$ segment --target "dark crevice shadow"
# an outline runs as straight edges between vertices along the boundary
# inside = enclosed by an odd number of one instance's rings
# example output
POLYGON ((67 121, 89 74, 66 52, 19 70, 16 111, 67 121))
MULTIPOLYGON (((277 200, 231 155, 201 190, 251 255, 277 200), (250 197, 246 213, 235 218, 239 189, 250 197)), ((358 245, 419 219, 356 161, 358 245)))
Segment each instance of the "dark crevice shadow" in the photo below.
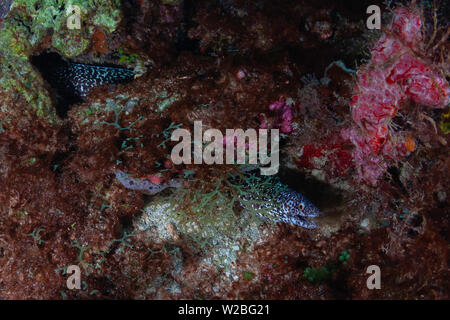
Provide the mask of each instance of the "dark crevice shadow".
POLYGON ((321 210, 338 207, 344 202, 344 198, 343 191, 336 188, 328 184, 300 173, 291 169, 284 168, 279 172, 280 179, 292 189, 301 193, 313 203, 321 210))
POLYGON ((107 84, 125 83, 134 80, 134 74, 133 70, 111 65, 93 65, 68 61, 55 52, 46 51, 38 55, 33 56, 29 59, 33 66, 39 71, 50 88, 50 94, 57 113, 61 118, 65 118, 70 107, 74 104, 83 102, 90 90, 94 87, 107 84))
POLYGON ((66 117, 71 105, 82 102, 82 98, 77 93, 69 81, 61 76, 62 70, 66 67, 67 63, 59 54, 52 52, 45 52, 39 55, 32 56, 30 60, 32 64, 38 69, 44 79, 51 88, 50 94, 57 113, 59 117, 64 118, 66 117))

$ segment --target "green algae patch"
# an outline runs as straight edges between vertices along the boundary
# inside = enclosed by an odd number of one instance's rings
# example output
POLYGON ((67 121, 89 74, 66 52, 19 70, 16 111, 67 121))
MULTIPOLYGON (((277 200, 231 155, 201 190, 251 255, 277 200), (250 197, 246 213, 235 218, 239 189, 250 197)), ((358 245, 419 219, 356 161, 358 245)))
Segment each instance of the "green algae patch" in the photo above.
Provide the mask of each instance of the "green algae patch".
MULTIPOLYGON (((3 32, 12 32, 22 39, 23 44, 33 48, 47 40, 45 38, 51 36, 51 46, 62 54, 67 57, 72 57, 82 54, 88 47, 95 27, 101 27, 109 33, 114 32, 121 20, 120 2, 112 0, 103 1, 59 0, 45 0, 37 1, 17 0, 13 2, 3 32), (79 10, 80 29, 72 29, 68 28, 68 19, 77 13, 66 11, 72 6, 76 6, 79 10)), ((12 49, 16 51, 22 51, 20 47, 12 49)))
POLYGON ((45 48, 49 48, 57 51, 66 57, 74 57, 83 53, 90 45, 92 35, 96 27, 101 27, 109 33, 114 32, 121 20, 120 1, 112 0, 101 1, 61 0, 14 0, 11 5, 10 10, 4 19, 0 34, 0 88, 2 107, 0 114, 0 120, 24 117, 24 112, 33 117, 33 113, 40 118, 52 123, 58 123, 58 118, 52 104, 49 94, 45 88, 41 77, 29 62, 29 57, 45 48), (75 12, 65 12, 71 6, 78 6, 80 13, 80 29, 69 29, 67 20, 75 12))
MULTIPOLYGON (((115 31, 117 27, 121 20, 121 11, 116 8, 106 5, 102 4, 98 9, 93 19, 93 24, 104 28, 111 33, 115 31)), ((117 5, 121 4, 117 0, 117 5)))
POLYGON ((0 104, 3 106, 0 111, 0 119, 21 119, 26 113, 33 117, 33 113, 50 124, 54 124, 58 123, 58 118, 52 104, 49 94, 43 85, 43 81, 39 75, 32 67, 27 59, 20 57, 2 56, 0 58, 0 97, 1 95, 0 104))
POLYGON ((446 135, 450 133, 450 111, 444 114, 443 114, 442 118, 443 118, 439 124, 439 126, 444 135, 446 135))

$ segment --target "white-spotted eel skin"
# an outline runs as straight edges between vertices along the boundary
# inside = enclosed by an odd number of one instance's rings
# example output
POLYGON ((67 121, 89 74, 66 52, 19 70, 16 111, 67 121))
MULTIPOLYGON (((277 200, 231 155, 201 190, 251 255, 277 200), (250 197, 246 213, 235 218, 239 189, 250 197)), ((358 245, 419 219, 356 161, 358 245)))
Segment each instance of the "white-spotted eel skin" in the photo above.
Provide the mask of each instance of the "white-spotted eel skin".
POLYGON ((108 67, 89 65, 78 63, 67 63, 65 67, 60 68, 58 75, 63 78, 67 79, 68 85, 74 89, 77 95, 78 95, 83 99, 87 96, 88 92, 93 88, 99 85, 120 83, 128 81, 134 78, 134 71, 129 69, 114 67, 108 67))
POLYGON ((317 226, 315 222, 307 219, 319 216, 321 212, 316 206, 300 193, 290 188, 278 181, 266 187, 256 188, 250 187, 245 195, 240 196, 241 203, 245 208, 249 206, 254 209, 256 213, 264 219, 270 220, 274 222, 282 222, 298 226, 309 229, 313 229, 317 226))
MULTIPOLYGON (((284 184, 280 182, 278 178, 262 178, 257 175, 244 175, 244 179, 235 179, 236 190, 240 190, 239 199, 242 206, 247 209, 252 209, 257 215, 266 220, 277 222, 287 223, 309 229, 313 229, 317 226, 315 222, 307 219, 319 216, 321 212, 318 208, 299 192, 289 188, 284 184)), ((145 194, 153 195, 169 187, 177 188, 182 186, 182 181, 173 179, 167 183, 155 184, 147 180, 136 179, 121 171, 116 171, 116 178, 125 188, 133 190, 139 191, 145 194)))
POLYGON ((59 94, 70 103, 76 102, 84 100, 91 89, 97 86, 108 84, 124 83, 134 79, 134 74, 133 70, 119 67, 99 66, 72 62, 64 59, 55 52, 41 54, 32 58, 32 62, 39 70, 45 79, 52 87, 56 89, 59 94))

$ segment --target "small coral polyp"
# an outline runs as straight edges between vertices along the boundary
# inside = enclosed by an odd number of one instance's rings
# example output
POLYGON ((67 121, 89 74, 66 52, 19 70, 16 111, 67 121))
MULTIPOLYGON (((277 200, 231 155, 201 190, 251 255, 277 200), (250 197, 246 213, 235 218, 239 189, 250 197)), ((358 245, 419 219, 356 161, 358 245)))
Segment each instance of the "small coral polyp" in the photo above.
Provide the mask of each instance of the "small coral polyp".
MULTIPOLYGON (((292 110, 293 106, 289 104, 283 99, 278 99, 280 100, 276 101, 269 106, 269 110, 276 113, 276 119, 274 123, 273 122, 273 127, 280 129, 281 133, 287 134, 292 132, 293 128, 292 129, 293 112, 292 110)), ((260 128, 265 129, 269 127, 265 113, 259 114, 260 128)))
POLYGON ((357 84, 354 89, 354 95, 350 105, 352 109, 352 116, 359 128, 344 129, 341 133, 342 137, 351 141, 355 146, 352 155, 360 178, 370 184, 376 184, 387 168, 386 160, 398 160, 409 154, 406 138, 400 134, 389 130, 389 123, 402 105, 409 101, 432 108, 444 108, 450 101, 450 88, 444 77, 439 74, 416 53, 419 49, 422 39, 421 29, 423 24, 419 12, 413 8, 402 7, 395 10, 392 21, 371 51, 372 57, 369 63, 358 70, 357 84))

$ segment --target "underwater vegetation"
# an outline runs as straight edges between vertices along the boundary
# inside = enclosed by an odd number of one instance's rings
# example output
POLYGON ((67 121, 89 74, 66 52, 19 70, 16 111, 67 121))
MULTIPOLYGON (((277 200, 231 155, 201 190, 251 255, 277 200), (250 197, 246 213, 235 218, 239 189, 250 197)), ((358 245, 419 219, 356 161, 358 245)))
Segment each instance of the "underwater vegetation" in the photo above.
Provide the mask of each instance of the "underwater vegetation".
MULTIPOLYGON (((255 173, 244 173, 236 177, 219 180, 213 192, 202 194, 197 188, 191 200, 182 199, 179 203, 186 203, 195 204, 197 198, 200 198, 199 208, 195 209, 200 217, 206 216, 205 211, 212 211, 214 210, 205 208, 209 202, 218 207, 217 198, 224 198, 225 202, 228 197, 230 203, 229 207, 232 212, 234 203, 237 201, 244 207, 252 211, 258 216, 273 222, 283 222, 311 229, 316 227, 315 223, 306 219, 316 217, 320 215, 320 210, 316 207, 300 193, 290 189, 276 178, 261 176, 255 173), (225 184, 232 190, 227 190, 231 195, 222 194, 227 187, 220 184, 225 184)), ((173 187, 178 188, 182 187, 182 181, 172 179, 166 182, 153 176, 142 179, 135 179, 122 172, 118 171, 115 176, 127 189, 136 190, 149 195, 153 195, 162 191, 169 187, 173 187)))
MULTIPOLYGON (((273 103, 269 106, 269 110, 276 112, 277 116, 277 120, 274 124, 274 128, 279 128, 281 133, 289 133, 293 130, 291 125, 293 117, 292 110, 292 106, 287 104, 285 100, 280 100, 273 103)), ((264 113, 259 114, 260 125, 260 129, 264 129, 268 128, 268 124, 266 122, 266 117, 264 113)))
POLYGON ((32 58, 32 63, 38 68, 45 79, 55 90, 60 96, 62 106, 57 106, 57 109, 62 117, 65 117, 68 105, 80 102, 85 99, 90 90, 98 86, 128 82, 134 79, 134 73, 132 69, 104 66, 90 65, 63 60, 57 53, 44 53, 32 58))
POLYGON ((375 184, 387 169, 386 159, 395 161, 403 158, 415 150, 413 139, 393 130, 391 121, 399 111, 400 107, 411 100, 417 104, 433 108, 443 108, 450 103, 450 87, 445 78, 444 74, 428 63, 421 56, 420 51, 425 50, 421 30, 423 23, 418 9, 401 7, 395 10, 391 22, 372 49, 370 62, 358 69, 358 79, 350 105, 352 109, 352 117, 360 129, 345 129, 341 134, 355 145, 355 149, 352 154, 357 167, 358 173, 361 179, 369 183, 375 184))
POLYGON ((13 0, 0 3, 0 299, 445 299, 449 296, 448 241, 450 163, 449 152, 448 3, 403 1, 395 5, 375 0, 383 12, 382 30, 366 29, 366 7, 374 1, 273 1, 209 0, 187 1, 107 0, 13 0), (260 176, 258 168, 234 165, 176 164, 171 160, 172 134, 178 128, 194 133, 194 121, 202 121, 204 129, 280 129, 280 167, 277 176, 260 176), (368 290, 366 268, 378 264, 382 273, 382 290, 368 290), (82 272, 81 290, 69 290, 66 285, 68 266, 77 264, 82 272), (67 28, 68 5, 78 5, 81 10, 81 30, 67 28))
POLYGON ((317 268, 313 268, 307 267, 304 271, 303 278, 307 280, 313 284, 319 284, 330 279, 331 277, 337 270, 341 265, 346 266, 350 257, 351 250, 347 251, 343 251, 338 258, 337 263, 329 262, 324 266, 317 268))

